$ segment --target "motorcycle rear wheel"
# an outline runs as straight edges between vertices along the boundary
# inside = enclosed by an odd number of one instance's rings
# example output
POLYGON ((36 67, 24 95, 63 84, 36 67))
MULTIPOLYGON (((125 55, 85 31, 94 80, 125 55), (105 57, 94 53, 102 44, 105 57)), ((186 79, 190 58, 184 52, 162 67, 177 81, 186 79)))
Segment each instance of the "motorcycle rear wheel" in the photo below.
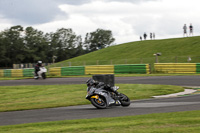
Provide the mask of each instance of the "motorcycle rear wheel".
POLYGON ((42 78, 45 79, 46 79, 46 74, 44 73, 42 73, 42 78))
POLYGON ((125 107, 129 106, 130 104, 130 99, 128 98, 129 97, 124 94, 120 93, 120 101, 122 106, 125 107))
POLYGON ((98 99, 94 98, 91 98, 91 102, 93 105, 94 106, 99 109, 103 109, 107 108, 106 100, 102 97, 100 95, 98 99))

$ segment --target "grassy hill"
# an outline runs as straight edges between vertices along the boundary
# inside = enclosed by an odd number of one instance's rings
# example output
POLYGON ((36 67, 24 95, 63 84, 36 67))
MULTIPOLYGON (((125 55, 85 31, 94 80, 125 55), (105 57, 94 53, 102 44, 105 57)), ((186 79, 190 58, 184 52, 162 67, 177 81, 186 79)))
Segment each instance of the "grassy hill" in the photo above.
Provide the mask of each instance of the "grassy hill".
POLYGON ((69 65, 73 66, 94 65, 99 65, 120 64, 130 64, 151 63, 155 63, 155 56, 152 54, 159 52, 163 54, 159 58, 159 62, 162 63, 186 63, 189 55, 192 58, 191 62, 196 62, 194 63, 200 62, 200 35, 195 37, 177 38, 173 39, 155 40, 150 40, 134 42, 127 43, 113 46, 87 54, 77 57, 64 61, 55 64, 52 66, 69 66, 69 65))

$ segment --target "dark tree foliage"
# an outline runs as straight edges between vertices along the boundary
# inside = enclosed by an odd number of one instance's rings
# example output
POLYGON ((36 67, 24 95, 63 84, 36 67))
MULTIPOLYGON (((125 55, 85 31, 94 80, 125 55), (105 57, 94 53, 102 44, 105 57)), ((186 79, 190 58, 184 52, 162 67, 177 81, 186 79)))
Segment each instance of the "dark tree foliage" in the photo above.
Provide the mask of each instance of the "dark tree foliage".
POLYGON ((55 33, 51 33, 50 38, 51 38, 50 42, 50 46, 52 53, 48 53, 53 57, 54 56, 56 57, 56 61, 61 61, 72 58, 78 55, 77 51, 80 50, 80 45, 81 47, 81 51, 83 51, 82 46, 82 41, 81 36, 77 36, 72 30, 73 29, 69 29, 61 28, 62 29, 58 29, 55 33))
POLYGON ((43 32, 32 28, 33 27, 27 27, 25 30, 24 42, 25 50, 27 56, 25 58, 24 62, 37 62, 39 60, 43 60, 41 61, 46 62, 49 60, 46 57, 48 51, 46 50, 48 50, 48 46, 47 39, 45 37, 43 32))
POLYGON ((2 65, 7 66, 7 63, 5 63, 9 61, 9 59, 6 55, 6 45, 5 41, 4 36, 1 32, 0 34, 0 52, 1 50, 0 55, 0 62, 1 66, 4 66, 2 65))
POLYGON ((28 63, 35 63, 39 60, 43 60, 41 61, 46 62, 52 63, 50 62, 56 61, 56 62, 65 60, 82 55, 86 53, 100 49, 110 45, 115 39, 112 36, 112 32, 108 30, 97 29, 95 32, 87 33, 84 45, 86 49, 83 48, 83 44, 81 36, 75 34, 72 29, 68 29, 64 28, 58 29, 54 34, 53 32, 44 34, 43 32, 33 28, 34 27, 28 27, 24 29, 21 25, 17 25, 12 27, 1 32, 0 33, 0 67, 12 67, 13 64, 28 63))
POLYGON ((87 49, 91 52, 92 51, 96 51, 96 50, 104 48, 112 44, 115 40, 112 35, 112 31, 108 30, 98 29, 96 31, 89 33, 86 34, 84 45, 86 48, 87 49))
MULTIPOLYGON (((2 44, 4 48, 5 51, 4 52, 2 51, 4 54, 4 59, 3 57, 4 62, 2 62, 2 66, 4 63, 4 66, 10 66, 14 63, 19 63, 23 61, 25 57, 24 56, 25 52, 24 54, 25 46, 23 44, 23 40, 22 35, 23 31, 23 27, 19 26, 14 26, 9 29, 8 29, 1 33, 2 35, 1 41, 3 41, 0 44, 2 44)), ((1 56, 0 58, 2 58, 1 56)))

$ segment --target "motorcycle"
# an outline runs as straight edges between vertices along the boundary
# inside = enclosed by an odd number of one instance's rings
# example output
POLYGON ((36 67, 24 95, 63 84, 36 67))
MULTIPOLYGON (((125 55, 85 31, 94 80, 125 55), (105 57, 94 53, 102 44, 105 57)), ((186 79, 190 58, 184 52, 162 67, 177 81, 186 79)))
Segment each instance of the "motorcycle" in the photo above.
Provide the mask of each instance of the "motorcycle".
POLYGON ((46 79, 46 75, 47 69, 44 67, 40 67, 40 71, 37 72, 38 76, 36 75, 35 74, 35 79, 37 79, 41 78, 46 79))
MULTIPOLYGON (((112 92, 106 90, 100 87, 99 88, 95 86, 92 86, 87 88, 87 92, 86 99, 89 99, 87 100, 91 101, 92 105, 99 109, 104 109, 110 106, 121 106, 126 107, 130 105, 130 100, 125 94, 112 92)), ((119 88, 120 87, 114 86, 113 90, 117 91, 119 88)))

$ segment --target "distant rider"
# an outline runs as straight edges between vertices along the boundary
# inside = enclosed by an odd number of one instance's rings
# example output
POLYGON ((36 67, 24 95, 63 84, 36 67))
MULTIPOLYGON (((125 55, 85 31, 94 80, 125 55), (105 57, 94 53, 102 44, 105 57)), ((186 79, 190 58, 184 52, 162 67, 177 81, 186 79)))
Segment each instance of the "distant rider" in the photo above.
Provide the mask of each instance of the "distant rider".
POLYGON ((42 67, 42 61, 38 61, 38 62, 35 66, 35 78, 39 77, 38 76, 38 72, 40 71, 40 67, 42 67))

